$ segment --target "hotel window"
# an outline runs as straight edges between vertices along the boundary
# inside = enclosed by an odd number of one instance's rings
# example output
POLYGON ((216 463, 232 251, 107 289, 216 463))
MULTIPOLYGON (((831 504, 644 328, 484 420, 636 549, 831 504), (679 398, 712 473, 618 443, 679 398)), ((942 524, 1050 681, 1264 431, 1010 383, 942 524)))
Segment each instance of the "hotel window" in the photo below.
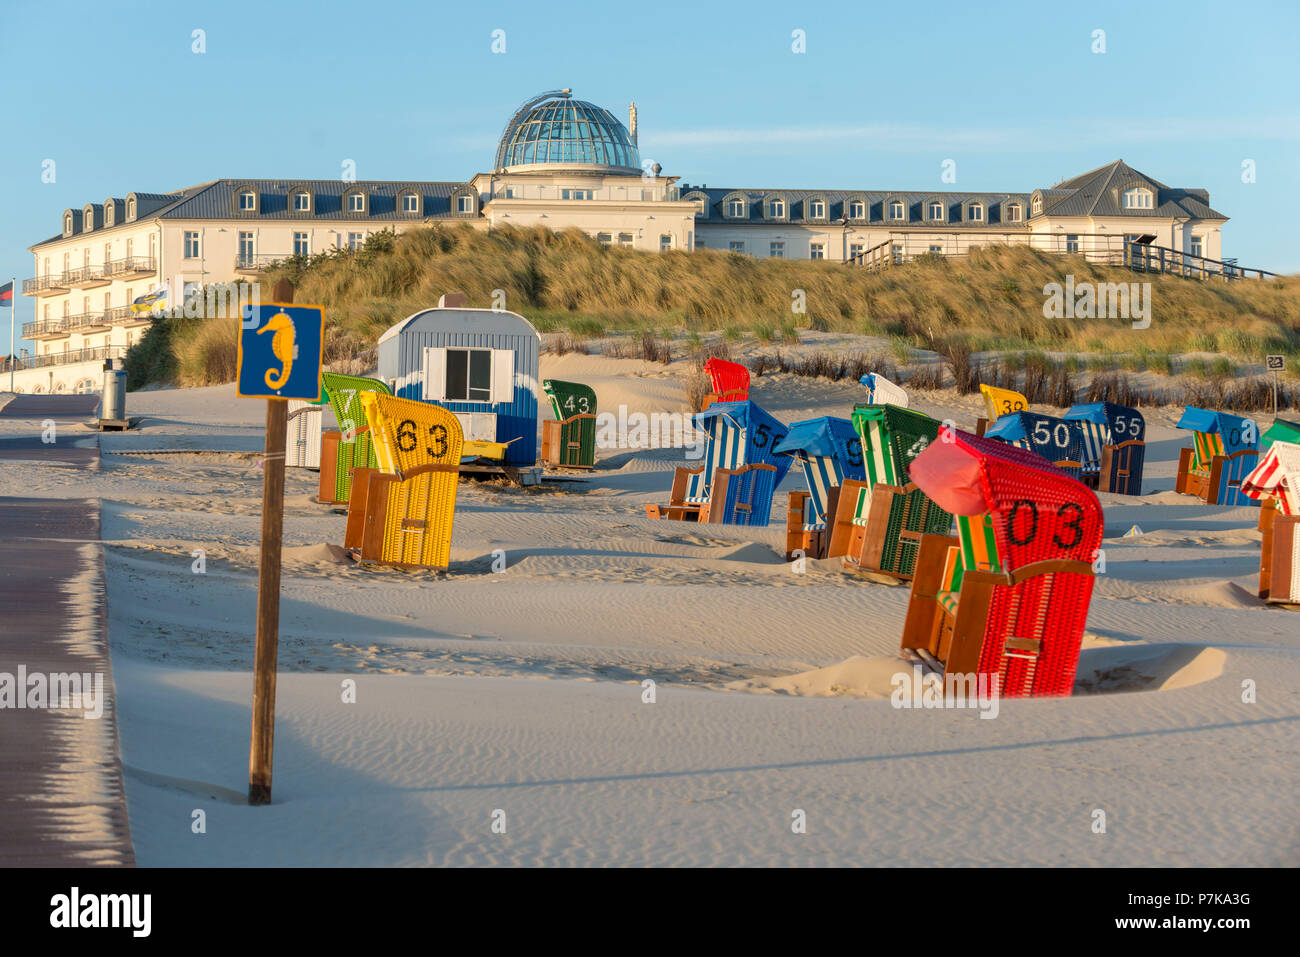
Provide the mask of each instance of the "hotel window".
POLYGON ((83 296, 83 314, 89 315, 91 310, 90 303, 90 296, 83 296))
POLYGON ((781 259, 785 258, 785 245, 784 241, 770 241, 769 254, 770 258, 774 258, 781 259))
POLYGON ((474 212, 474 199, 472 195, 464 194, 457 197, 457 212, 463 214, 470 214, 474 212))
POLYGON ((974 203, 967 208, 967 220, 973 222, 981 222, 984 218, 982 204, 974 203))
POLYGON ((1152 209, 1152 194, 1150 190, 1139 188, 1135 188, 1124 191, 1123 196, 1123 208, 1128 209, 1152 209))
POLYGON ((746 210, 747 204, 745 200, 737 198, 728 202, 728 215, 733 218, 744 218, 746 214, 746 210))
POLYGON ((671 250, 673 247, 673 236, 670 234, 661 234, 659 240, 659 248, 661 252, 671 250))
MULTIPOLYGON (((561 199, 566 200, 592 200, 592 191, 588 189, 561 189, 561 199)), ((472 211, 472 209, 461 208, 460 212, 467 212, 472 211)), ((461 197, 462 200, 469 197, 461 197)))
POLYGON ((810 259, 816 260, 825 259, 825 247, 824 243, 812 243, 810 247, 810 259))
POLYGON ((70 269, 70 253, 66 252, 63 255, 63 272, 66 274, 70 269))
POLYGON ((1041 213, 1042 209, 1042 201, 1041 197, 1035 197, 1031 205, 1032 214, 1037 215, 1041 213))
POLYGON ((114 207, 112 203, 106 203, 104 207, 104 226, 109 227, 113 225, 114 215, 114 207))
POLYGON ((103 263, 107 266, 111 259, 111 243, 105 243, 103 250, 103 263))
POLYGON ((241 231, 238 235, 238 254, 239 262, 243 265, 251 265, 255 257, 255 245, 254 234, 251 232, 241 231))
POLYGON ((632 247, 634 238, 631 233, 621 232, 618 237, 618 245, 626 247, 632 247))
POLYGON ((295 232, 293 235, 293 248, 295 256, 306 257, 310 255, 310 241, 308 232, 295 232))
POLYGON ((1204 246, 1203 237, 1198 235, 1192 235, 1190 242, 1190 251, 1191 255, 1198 258, 1204 256, 1204 246))
POLYGON ((861 256, 865 248, 863 243, 851 243, 849 246, 849 255, 851 259, 861 256))
POLYGON ((492 370, 492 349, 454 349, 448 348, 446 354, 445 400, 491 402, 492 370))
POLYGON ((890 202, 889 207, 889 218, 892 220, 902 220, 904 215, 904 204, 900 201, 895 200, 890 202))
POLYGON ((929 217, 931 221, 941 222, 946 220, 944 204, 941 202, 931 202, 929 205, 929 217))
POLYGON ((248 190, 239 192, 239 203, 238 208, 242 211, 253 211, 256 207, 256 201, 254 193, 248 190))
POLYGON ((603 245, 612 245, 612 234, 604 232, 601 232, 596 235, 597 242, 603 245))
POLYGON ((419 197, 415 194, 407 193, 402 196, 402 211, 405 213, 419 213, 419 197))
POLYGON ((728 245, 729 251, 738 254, 745 254, 745 245, 743 241, 730 241, 728 245))
POLYGON ((44 305, 43 312, 43 319, 48 321, 50 317, 50 306, 48 303, 44 305))
POLYGON ((1067 234, 1065 238, 1065 251, 1068 253, 1079 253, 1079 238, 1077 234, 1067 234))
POLYGON ((824 219, 826 216, 826 205, 824 201, 820 200, 814 200, 809 203, 809 218, 816 219, 824 219))
POLYGON ((865 219, 865 204, 860 201, 853 201, 849 207, 849 218, 856 220, 865 219))
POLYGON ((128 221, 135 220, 137 209, 136 201, 133 197, 127 200, 127 217, 128 221))
POLYGON ((769 202, 768 211, 768 218, 775 219, 782 219, 785 215, 785 205, 783 200, 779 199, 774 199, 769 202))
POLYGON ((360 232, 349 232, 347 235, 347 246, 349 250, 355 251, 361 248, 364 242, 364 234, 360 232))
POLYGON ((943 249, 942 245, 938 244, 929 244, 928 251, 933 254, 943 254, 943 249))
POLYGON ((504 189, 504 199, 515 199, 516 197, 515 188, 512 186, 506 186, 504 189))
POLYGON ((904 255, 904 248, 902 243, 893 243, 891 247, 893 258, 896 263, 902 263, 904 255))
POLYGON ((347 210, 350 212, 365 212, 365 194, 357 192, 349 194, 347 198, 347 210))
POLYGON ((299 191, 294 193, 293 202, 293 209, 297 212, 308 212, 311 208, 311 201, 310 194, 304 191, 299 191))
POLYGON ((1020 204, 1015 203, 1007 206, 1005 218, 1007 222, 1019 222, 1022 218, 1022 209, 1020 204))
POLYGON ((707 196, 699 195, 691 198, 691 201, 695 204, 697 215, 706 215, 707 196))
POLYGON ((200 257, 200 246, 199 233, 196 231, 185 231, 183 240, 184 258, 189 259, 196 259, 200 257))
POLYGON ((65 215, 64 226, 64 234, 71 234, 73 230, 73 217, 71 213, 65 215))
POLYGON ((89 268, 91 259, 91 249, 88 247, 83 250, 83 267, 89 268))

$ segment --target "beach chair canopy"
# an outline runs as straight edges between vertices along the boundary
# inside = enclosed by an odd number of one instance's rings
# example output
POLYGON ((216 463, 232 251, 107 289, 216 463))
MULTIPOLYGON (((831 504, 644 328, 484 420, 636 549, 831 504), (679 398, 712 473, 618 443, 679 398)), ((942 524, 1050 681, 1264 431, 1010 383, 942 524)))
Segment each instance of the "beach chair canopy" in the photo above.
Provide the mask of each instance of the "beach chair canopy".
POLYGON ((1145 419, 1136 409, 1110 402, 1097 402, 1077 405, 1070 408, 1063 417, 1068 420, 1077 421, 1105 427, 1109 434, 1105 444, 1117 444, 1129 440, 1145 441, 1145 419))
POLYGON ((549 379, 543 381, 542 385, 551 402, 555 418, 562 421, 581 414, 596 414, 596 396, 594 390, 587 385, 559 380, 549 379))
POLYGON ((1034 562, 1052 559, 1071 559, 1091 563, 1100 544, 1103 525, 1102 510, 1094 492, 1032 452, 954 429, 949 440, 934 442, 911 463, 909 477, 942 508, 959 516, 989 515, 1002 571, 1011 571, 1034 562))
POLYGON ((985 433, 986 438, 998 440, 1038 454, 1049 462, 1068 460, 1082 463, 1085 459, 1083 430, 1078 420, 1069 420, 1036 412, 1015 412, 1001 417, 985 433))
POLYGON ((1276 419, 1269 428, 1264 431, 1260 438, 1259 446, 1262 451, 1269 449, 1275 442, 1279 441, 1300 444, 1300 424, 1280 419, 1276 419))
POLYGON ((1028 409, 1029 403, 1025 396, 1013 390, 999 388, 987 385, 981 383, 980 390, 985 400, 988 420, 993 422, 1003 415, 1028 409))
POLYGON ((774 451, 778 455, 789 455, 801 463, 810 494, 805 517, 805 526, 825 527, 829 489, 843 484, 846 479, 862 481, 865 476, 862 442, 852 422, 843 418, 823 417, 793 424, 788 434, 777 445, 774 451))
POLYGON ((1207 435, 1217 436, 1221 446, 1221 452, 1228 454, 1238 451, 1256 448, 1259 436, 1258 428, 1251 419, 1220 411, 1214 411, 1188 406, 1176 424, 1177 428, 1189 430, 1207 435))
POLYGON ((1286 441, 1275 441, 1259 463, 1242 481, 1241 494, 1259 500, 1271 498, 1276 500, 1280 511, 1288 515, 1300 514, 1300 444, 1286 441))
MULTIPOLYGON (((346 433, 355 431, 367 422, 358 398, 360 392, 371 391, 386 395, 392 393, 387 385, 378 379, 325 372, 321 376, 324 388, 329 395, 331 405, 340 429, 346 433)), ((351 441, 350 437, 345 434, 345 441, 351 441)))
POLYGON ((791 463, 790 455, 777 455, 774 450, 785 437, 790 429, 751 401, 714 403, 707 410, 695 414, 693 421, 696 427, 709 433, 708 445, 720 443, 724 446, 714 467, 735 468, 758 464, 770 464, 778 469, 778 480, 785 475, 791 463))
POLYGON ((748 391, 750 383, 750 370, 744 365, 720 359, 715 357, 707 360, 704 364, 704 370, 710 377, 714 393, 718 394, 725 401, 744 401, 748 399, 748 391))
POLYGON ((864 463, 868 482, 900 487, 907 484, 907 470, 912 461, 932 442, 938 437, 940 422, 918 411, 887 404, 883 405, 857 405, 853 413, 853 423, 862 438, 864 463))
POLYGON ((904 389, 878 373, 870 373, 861 377, 859 381, 868 391, 868 403, 873 404, 890 404, 903 408, 908 408, 908 395, 904 389))

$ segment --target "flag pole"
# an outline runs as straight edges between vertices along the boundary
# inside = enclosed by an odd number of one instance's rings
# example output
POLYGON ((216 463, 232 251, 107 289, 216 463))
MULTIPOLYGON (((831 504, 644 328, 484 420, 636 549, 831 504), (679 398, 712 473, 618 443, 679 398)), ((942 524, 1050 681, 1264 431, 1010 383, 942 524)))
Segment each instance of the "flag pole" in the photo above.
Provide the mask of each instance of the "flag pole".
POLYGON ((13 394, 14 388, 15 357, 14 353, 16 318, 16 277, 12 277, 11 282, 10 296, 11 312, 10 349, 9 363, 10 369, 10 381, 9 392, 13 394))

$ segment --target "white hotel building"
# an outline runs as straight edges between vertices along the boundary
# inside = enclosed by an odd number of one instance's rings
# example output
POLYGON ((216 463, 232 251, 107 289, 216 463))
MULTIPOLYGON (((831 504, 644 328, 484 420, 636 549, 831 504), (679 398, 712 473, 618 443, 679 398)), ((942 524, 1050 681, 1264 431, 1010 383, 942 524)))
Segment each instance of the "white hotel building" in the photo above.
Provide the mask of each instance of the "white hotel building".
POLYGON ((437 221, 580 229, 604 243, 652 252, 707 248, 754 256, 890 263, 925 253, 960 256, 979 243, 1024 244, 1051 251, 1112 258, 1135 239, 1203 263, 1221 260, 1221 227, 1227 218, 1210 207, 1206 190, 1168 187, 1118 161, 1050 187, 1024 193, 908 192, 883 190, 745 189, 688 185, 639 159, 635 105, 626 126, 606 109, 576 99, 566 90, 535 96, 514 113, 500 141, 492 170, 458 182, 392 182, 222 179, 166 193, 132 192, 64 211, 60 233, 33 245, 34 277, 22 282, 22 293, 35 303, 35 319, 21 326, 31 354, 19 356, 14 388, 24 392, 97 391, 104 359, 122 357, 152 320, 129 309, 132 300, 169 281, 173 290, 250 278, 271 261, 362 244, 373 232, 414 228, 437 221))

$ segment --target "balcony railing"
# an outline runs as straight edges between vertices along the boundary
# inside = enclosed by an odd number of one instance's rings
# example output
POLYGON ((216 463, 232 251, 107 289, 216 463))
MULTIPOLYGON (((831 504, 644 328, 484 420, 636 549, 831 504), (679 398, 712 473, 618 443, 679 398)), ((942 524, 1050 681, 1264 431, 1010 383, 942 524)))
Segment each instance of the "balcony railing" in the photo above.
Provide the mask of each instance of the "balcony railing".
POLYGON ((157 265, 154 257, 146 256, 130 256, 104 263, 104 275, 111 277, 123 277, 127 276, 151 274, 157 272, 157 265))
POLYGON ((235 271, 257 271, 268 267, 287 258, 284 254, 239 254, 236 258, 234 267, 235 271))
POLYGON ((35 296, 59 292, 66 292, 68 288, 63 275, 64 274, 49 274, 31 279, 24 279, 23 284, 23 294, 35 296))
POLYGON ((616 202, 638 201, 671 202, 680 201, 680 188, 673 186, 613 186, 597 188, 498 184, 490 195, 490 199, 566 201, 593 201, 616 202))
MULTIPOLYGON (((127 354, 128 346, 108 346, 17 358, 13 364, 13 369, 17 371, 113 358, 122 358, 127 354)), ((0 362, 0 371, 6 372, 10 371, 10 360, 4 357, 0 362)))
POLYGON ((53 335, 68 335, 67 322, 65 318, 42 320, 22 324, 22 339, 33 339, 53 335))
POLYGON ((77 288, 83 288, 98 285, 105 285, 111 280, 106 278, 102 266, 84 266, 67 271, 64 275, 64 281, 67 285, 77 288))
POLYGON ((151 322, 153 318, 149 312, 137 312, 127 305, 100 311, 27 323, 22 325, 22 338, 31 339, 56 335, 65 336, 73 332, 87 331, 98 328, 105 329, 114 324, 137 322, 151 322))

